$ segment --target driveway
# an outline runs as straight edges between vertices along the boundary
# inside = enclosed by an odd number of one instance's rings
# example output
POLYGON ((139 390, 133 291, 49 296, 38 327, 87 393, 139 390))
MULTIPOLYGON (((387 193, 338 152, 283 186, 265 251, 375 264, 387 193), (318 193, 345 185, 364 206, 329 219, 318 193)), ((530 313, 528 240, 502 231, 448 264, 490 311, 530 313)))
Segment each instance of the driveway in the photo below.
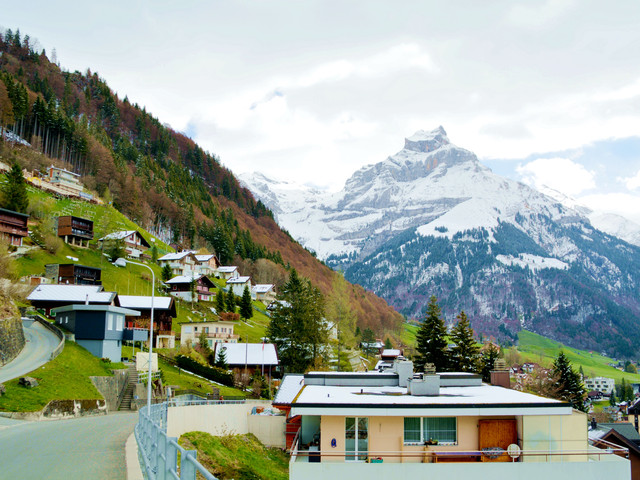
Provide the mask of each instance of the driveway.
POLYGON ((124 412, 100 416, 66 420, 33 422, 19 421, 0 418, 0 479, 75 480, 126 480, 125 449, 126 438, 132 433, 137 419, 137 412, 124 412))
POLYGON ((34 370, 48 362, 51 354, 59 344, 59 338, 52 332, 39 323, 29 319, 23 319, 23 327, 26 343, 21 353, 12 361, 6 365, 0 368, 0 383, 22 376, 34 370))

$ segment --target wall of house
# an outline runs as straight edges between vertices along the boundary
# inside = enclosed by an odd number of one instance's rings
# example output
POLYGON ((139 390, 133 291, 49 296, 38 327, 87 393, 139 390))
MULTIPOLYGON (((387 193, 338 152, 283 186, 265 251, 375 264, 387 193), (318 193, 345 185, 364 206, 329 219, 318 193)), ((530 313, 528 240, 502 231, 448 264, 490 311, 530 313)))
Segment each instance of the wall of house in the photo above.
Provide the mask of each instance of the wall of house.
MULTIPOLYGON (((587 428, 587 417, 585 413, 574 410, 572 415, 552 416, 523 416, 520 436, 522 434, 522 450, 552 451, 569 450, 587 450, 588 443, 587 428)), ((522 461, 533 462, 570 462, 585 461, 581 456, 570 456, 558 455, 549 457, 543 456, 525 456, 522 461)))
POLYGON ((121 362, 122 358, 121 353, 122 348, 121 341, 117 340, 98 340, 78 339, 76 338, 76 342, 80 345, 88 350, 93 355, 99 358, 108 358, 113 362, 121 362))

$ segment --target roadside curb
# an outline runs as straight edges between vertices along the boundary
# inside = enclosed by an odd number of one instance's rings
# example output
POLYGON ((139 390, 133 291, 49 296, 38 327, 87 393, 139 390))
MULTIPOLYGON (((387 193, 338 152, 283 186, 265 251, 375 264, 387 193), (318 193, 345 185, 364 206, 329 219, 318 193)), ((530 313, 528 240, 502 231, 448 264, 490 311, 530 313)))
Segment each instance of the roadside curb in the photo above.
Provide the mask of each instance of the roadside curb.
POLYGON ((125 444, 125 460, 127 476, 126 475, 127 480, 143 480, 143 476, 138 455, 138 448, 134 432, 128 438, 125 444))

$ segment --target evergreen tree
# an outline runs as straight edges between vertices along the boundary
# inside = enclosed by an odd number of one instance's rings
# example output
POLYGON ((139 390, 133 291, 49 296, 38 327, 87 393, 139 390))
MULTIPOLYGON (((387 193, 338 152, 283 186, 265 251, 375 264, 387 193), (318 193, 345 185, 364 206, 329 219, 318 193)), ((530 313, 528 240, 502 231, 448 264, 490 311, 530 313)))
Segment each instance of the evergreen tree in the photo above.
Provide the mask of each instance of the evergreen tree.
POLYGON ((369 328, 365 328, 362 334, 361 341, 362 350, 366 357, 367 356, 372 355, 377 353, 377 349, 375 346, 376 340, 374 332, 369 328))
POLYGON ((282 288, 278 298, 278 302, 267 330, 267 338, 277 346, 281 364, 287 372, 294 372, 303 373, 314 363, 318 363, 325 352, 325 347, 328 342, 328 329, 324 318, 324 300, 318 289, 312 285, 308 279, 300 278, 295 269, 292 269, 289 279, 282 288))
POLYGON ((614 388, 611 393, 609 400, 610 407, 611 406, 616 406, 618 402, 618 400, 616 396, 615 388, 614 388))
POLYGON ((171 267, 167 264, 165 264, 162 269, 161 272, 161 277, 163 282, 166 282, 172 278, 173 274, 171 267))
POLYGON ((235 313, 236 309, 237 302, 236 301, 236 297, 232 290, 229 290, 225 296, 226 298, 226 310, 232 313, 235 313))
POLYGON ((225 311, 226 309, 226 303, 225 294, 223 290, 222 289, 218 289, 216 296, 216 309, 218 314, 225 311))
POLYGON ((474 333, 469 321, 463 310, 457 317, 458 321, 456 325, 452 330, 451 339, 455 344, 451 352, 451 366, 454 371, 467 372, 475 372, 478 370, 479 356, 479 347, 474 338, 474 333))
POLYGON ((578 373, 572 367, 570 362, 561 350, 554 362, 552 370, 552 376, 556 384, 558 393, 557 398, 571 403, 573 407, 581 411, 586 411, 585 398, 586 393, 584 387, 578 373))
POLYGON ((215 363, 214 365, 219 368, 226 370, 228 369, 228 365, 226 359, 226 348, 222 348, 222 344, 218 344, 216 347, 216 358, 215 363))
POLYGON ((391 341, 389 337, 387 337, 385 341, 385 349, 393 349, 391 341))
POLYGON ((499 356, 499 351, 498 347, 494 344, 488 340, 485 344, 482 350, 481 361, 480 359, 481 367, 481 372, 482 378, 484 382, 489 383, 491 379, 491 372, 495 367, 495 362, 499 356))
POLYGON ((247 319, 251 318, 253 315, 253 309, 251 295, 250 291, 248 286, 245 286, 241 299, 240 304, 240 314, 242 318, 247 319))
POLYGON ((29 205, 25 181, 20 166, 14 162, 10 170, 6 175, 7 179, 3 189, 2 204, 2 208, 25 214, 29 205))
POLYGON ((416 359, 415 364, 418 371, 423 370, 426 363, 433 363, 439 372, 446 371, 450 364, 446 338, 447 332, 445 324, 441 316, 441 311, 437 303, 437 298, 432 296, 427 307, 426 315, 417 334, 416 341, 416 359))

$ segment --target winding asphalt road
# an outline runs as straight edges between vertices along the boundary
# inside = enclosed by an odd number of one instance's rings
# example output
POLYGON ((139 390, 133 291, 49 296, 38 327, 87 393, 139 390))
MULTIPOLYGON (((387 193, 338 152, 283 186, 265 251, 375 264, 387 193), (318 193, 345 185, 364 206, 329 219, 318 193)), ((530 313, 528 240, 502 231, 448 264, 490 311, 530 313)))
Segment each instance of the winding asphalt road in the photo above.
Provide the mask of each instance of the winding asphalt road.
POLYGON ((31 422, 7 419, 0 417, 0 479, 76 480, 124 480, 126 476, 125 453, 125 441, 132 432, 137 419, 137 412, 125 412, 99 416, 66 420, 31 422))
POLYGON ((0 368, 0 383, 22 376, 32 371, 48 362, 51 354, 59 344, 59 338, 52 332, 39 323, 29 319, 23 319, 23 329, 26 341, 25 346, 20 354, 12 361, 6 365, 0 368))

